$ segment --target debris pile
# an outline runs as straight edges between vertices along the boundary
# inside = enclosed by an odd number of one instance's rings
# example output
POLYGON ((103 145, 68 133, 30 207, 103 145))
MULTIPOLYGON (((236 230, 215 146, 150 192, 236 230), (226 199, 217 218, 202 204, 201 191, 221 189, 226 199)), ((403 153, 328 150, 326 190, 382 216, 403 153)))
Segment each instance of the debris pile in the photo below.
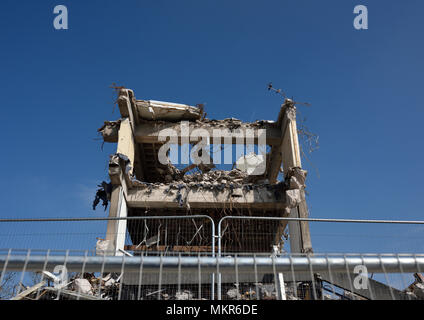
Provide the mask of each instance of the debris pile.
MULTIPOLYGON (((196 107, 177 103, 166 102, 153 100, 136 100, 137 111, 141 119, 152 120, 180 121, 185 120, 193 120, 200 119, 203 114, 203 108, 196 107)), ((118 104, 124 108, 127 106, 125 91, 123 95, 118 98, 118 104), (121 102, 119 100, 121 97, 121 102)))
POLYGON ((414 274, 415 280, 405 291, 413 297, 421 300, 424 299, 424 277, 423 275, 419 273, 416 273, 414 274))
MULTIPOLYGON (((190 126, 194 129, 198 128, 209 129, 227 129, 233 131, 241 128, 246 129, 261 129, 271 125, 272 126, 276 125, 275 121, 269 120, 258 120, 254 122, 244 122, 241 120, 234 118, 228 118, 221 120, 203 118, 194 120, 185 119, 190 122, 190 126)), ((171 121, 159 120, 158 119, 152 120, 140 119, 140 124, 147 123, 154 121, 156 125, 167 125, 171 121)), ((104 125, 97 131, 101 132, 106 127, 115 125, 115 122, 121 121, 119 120, 117 121, 105 121, 104 125)), ((112 129, 111 127, 106 130, 112 129)))
POLYGON ((277 200, 282 199, 287 199, 290 207, 296 206, 300 201, 300 195, 299 190, 286 190, 285 184, 281 182, 276 184, 270 184, 266 178, 259 176, 250 176, 246 173, 237 169, 234 169, 230 171, 216 170, 205 173, 197 173, 181 176, 179 180, 167 180, 171 182, 165 183, 160 182, 152 183, 143 182, 136 180, 132 181, 134 187, 141 189, 146 189, 145 193, 150 193, 155 189, 166 186, 164 193, 173 195, 177 190, 175 201, 176 200, 181 208, 186 202, 182 194, 182 190, 186 190, 185 195, 190 191, 196 192, 209 191, 219 192, 225 190, 229 190, 229 197, 242 197, 244 193, 253 190, 258 190, 265 187, 267 192, 274 195, 277 200), (284 197, 284 192, 286 193, 284 197))
POLYGON ((228 186, 229 184, 233 184, 237 186, 241 186, 243 184, 253 183, 258 184, 269 184, 268 180, 261 176, 249 175, 249 174, 238 169, 234 169, 230 171, 220 170, 212 170, 208 172, 197 172, 190 174, 185 175, 181 174, 181 171, 176 168, 172 165, 167 166, 168 169, 165 173, 163 169, 157 169, 161 174, 165 174, 165 181, 168 183, 172 182, 179 183, 211 183, 216 185, 221 184, 228 186))
POLYGON ((271 124, 275 124, 275 122, 271 120, 258 120, 254 122, 245 123, 238 119, 234 118, 227 118, 222 120, 208 119, 198 120, 194 122, 194 127, 198 126, 204 128, 215 128, 228 129, 231 131, 236 130, 242 127, 246 129, 258 129, 263 128, 267 125, 271 124))
POLYGON ((191 300, 193 299, 193 295, 189 290, 185 290, 181 292, 179 290, 175 295, 175 300, 191 300))
POLYGON ((57 276, 47 271, 43 271, 42 276, 44 280, 29 288, 23 291, 13 298, 13 300, 83 300, 116 300, 118 296, 120 276, 114 273, 110 273, 103 276, 96 277, 94 273, 89 273, 77 274, 68 281, 70 282, 64 282, 57 276))

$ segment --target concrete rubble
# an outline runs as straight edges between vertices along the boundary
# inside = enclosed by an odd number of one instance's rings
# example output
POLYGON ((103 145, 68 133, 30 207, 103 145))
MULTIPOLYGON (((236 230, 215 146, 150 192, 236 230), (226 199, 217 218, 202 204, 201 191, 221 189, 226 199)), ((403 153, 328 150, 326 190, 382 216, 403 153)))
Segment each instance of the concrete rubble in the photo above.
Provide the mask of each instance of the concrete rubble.
POLYGON ((219 170, 215 170, 204 173, 199 172, 187 175, 182 175, 178 169, 171 165, 169 165, 167 170, 162 173, 165 175, 165 183, 160 182, 154 183, 141 182, 137 180, 132 180, 133 187, 141 190, 146 189, 150 192, 156 189, 166 187, 164 192, 167 193, 175 194, 175 199, 182 207, 185 202, 182 195, 182 191, 198 192, 213 191, 218 193, 228 189, 233 197, 243 197, 245 192, 253 190, 266 190, 266 192, 278 199, 284 198, 289 209, 298 205, 301 200, 301 195, 298 189, 289 189, 285 183, 270 184, 268 180, 262 176, 248 175, 246 172, 236 169, 229 171, 219 170))
POLYGON ((419 273, 416 273, 414 274, 415 280, 405 291, 413 297, 417 299, 424 300, 424 277, 423 275, 419 273))
POLYGON ((13 300, 116 300, 118 295, 120 282, 120 275, 110 273, 103 276, 97 276, 93 273, 78 274, 73 277, 66 283, 58 283, 58 278, 50 272, 43 271, 44 280, 16 296, 13 300))
MULTIPOLYGON (((275 284, 271 283, 264 283, 261 282, 257 283, 240 283, 239 285, 240 289, 238 289, 236 285, 226 291, 226 299, 231 300, 277 300, 277 296, 275 284)), ((286 290, 286 300, 298 300, 295 294, 291 290, 286 290)))
POLYGON ((200 119, 202 115, 202 112, 200 108, 195 107, 187 105, 167 102, 151 100, 136 100, 136 108, 139 114, 142 119, 153 120, 166 120, 170 121, 193 120, 200 119))
POLYGON ((181 174, 181 171, 171 165, 168 165, 168 170, 164 171, 158 168, 159 173, 164 174, 164 180, 168 183, 172 182, 175 183, 200 183, 202 182, 215 184, 213 185, 224 184, 226 187, 232 183, 240 186, 243 184, 270 184, 265 177, 259 176, 255 176, 247 174, 247 173, 237 169, 234 169, 230 171, 218 170, 211 171, 203 173, 201 172, 197 172, 190 174, 181 174))

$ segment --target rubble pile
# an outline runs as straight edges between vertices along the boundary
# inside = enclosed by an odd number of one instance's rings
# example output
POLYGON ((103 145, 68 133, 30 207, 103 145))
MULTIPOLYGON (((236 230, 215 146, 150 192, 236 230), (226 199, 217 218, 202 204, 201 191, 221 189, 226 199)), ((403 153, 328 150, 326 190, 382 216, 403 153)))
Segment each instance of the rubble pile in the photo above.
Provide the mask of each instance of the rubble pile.
POLYGON ((285 178, 285 183, 288 190, 305 189, 306 187, 305 183, 306 179, 307 171, 297 167, 293 168, 290 168, 285 178))
MULTIPOLYGON (((176 199, 180 207, 184 205, 185 201, 181 191, 186 190, 200 191, 203 190, 221 191, 227 188, 230 190, 230 195, 236 196, 235 189, 240 188, 245 192, 259 188, 266 187, 269 192, 274 192, 276 199, 281 199, 285 187, 285 183, 269 184, 268 180, 262 176, 253 176, 236 169, 230 171, 218 170, 211 171, 207 173, 196 173, 189 175, 181 175, 178 180, 167 179, 168 183, 166 184, 160 182, 152 183, 142 182, 137 180, 133 180, 133 186, 142 189, 147 188, 149 193, 155 188, 162 186, 167 186, 165 193, 173 194, 176 189, 176 199)), ((287 190, 289 199, 294 203, 293 206, 297 204, 299 200, 298 190, 287 190)), ((175 179, 178 174, 178 169, 169 165, 170 171, 173 170, 175 179)), ((240 193, 238 196, 242 196, 240 193)))
MULTIPOLYGON (((277 297, 275 284, 271 283, 258 283, 254 284, 250 283, 240 284, 240 289, 238 289, 236 285, 234 287, 227 290, 225 299, 232 300, 277 300, 277 297)), ((290 290, 286 290, 286 300, 299 300, 295 296, 290 290)))
POLYGON ((60 278, 47 271, 42 272, 44 280, 37 284, 27 289, 16 296, 13 300, 21 300, 25 299, 34 300, 59 300, 116 300, 118 296, 120 280, 120 276, 114 273, 110 273, 103 276, 97 276, 93 273, 88 273, 78 274, 73 277, 66 283, 62 282, 60 278))
POLYGON ((160 182, 150 183, 133 180, 134 186, 141 187, 150 187, 169 185, 184 185, 184 187, 204 187, 214 189, 214 188, 235 187, 242 187, 249 184, 257 186, 261 186, 270 185, 268 179, 264 178, 264 176, 259 176, 249 175, 241 170, 235 169, 230 171, 220 170, 213 170, 205 173, 199 172, 183 175, 177 168, 172 165, 169 165, 164 168, 157 168, 158 172, 163 175, 165 175, 164 183, 160 182))
MULTIPOLYGON (((206 300, 206 298, 201 298, 199 299, 197 293, 197 289, 193 288, 193 291, 186 289, 175 290, 175 288, 170 287, 162 288, 161 290, 157 290, 157 288, 147 286, 139 290, 133 286, 133 293, 131 297, 134 298, 139 295, 139 300, 157 300, 160 296, 160 300, 202 300, 206 300)), ((204 292, 203 290, 203 295, 208 295, 204 292)), ((123 290, 123 291, 125 295, 125 290, 123 290)))
POLYGON ((420 300, 424 299, 424 277, 423 275, 419 273, 414 273, 415 281, 405 290, 407 294, 408 294, 417 299, 421 299, 420 300))
MULTIPOLYGON (((228 129, 231 131, 236 130, 242 127, 246 129, 259 129, 264 128, 268 125, 272 125, 276 123, 271 120, 258 120, 254 122, 244 122, 241 120, 234 118, 228 118, 221 120, 212 119, 204 118, 190 121, 190 125, 195 129, 197 128, 210 129, 228 129)), ((111 127, 116 125, 114 121, 106 121, 105 123, 98 131, 103 134, 104 129, 110 130, 114 128, 111 127)), ((140 119, 140 123, 148 123, 154 121, 158 126, 163 125, 169 124, 169 121, 159 120, 152 120, 140 119)))
POLYGON ((178 180, 174 180, 175 182, 184 183, 211 183, 216 185, 221 184, 227 185, 232 184, 239 186, 243 184, 253 183, 258 184, 269 184, 268 180, 261 176, 256 176, 248 175, 247 173, 237 169, 234 169, 230 171, 218 170, 214 170, 204 173, 200 172, 181 176, 178 180))
POLYGON ((109 273, 102 277, 97 277, 92 273, 84 273, 82 277, 75 277, 70 288, 74 291, 79 292, 98 297, 102 299, 110 300, 116 298, 118 293, 120 276, 114 273, 109 273))
POLYGON ((240 120, 235 118, 227 118, 222 120, 208 119, 198 120, 195 122, 194 127, 198 126, 204 128, 210 127, 211 128, 217 128, 228 129, 231 131, 239 129, 243 124, 243 128, 250 129, 256 129, 263 128, 267 124, 273 124, 275 121, 267 120, 258 120, 254 122, 248 123, 244 123, 240 120))

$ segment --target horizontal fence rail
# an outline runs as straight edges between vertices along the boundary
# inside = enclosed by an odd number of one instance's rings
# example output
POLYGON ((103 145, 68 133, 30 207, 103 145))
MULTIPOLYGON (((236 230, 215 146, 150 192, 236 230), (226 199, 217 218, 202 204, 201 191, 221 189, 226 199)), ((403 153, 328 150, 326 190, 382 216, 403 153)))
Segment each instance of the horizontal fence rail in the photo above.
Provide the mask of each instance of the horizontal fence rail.
POLYGON ((96 272, 103 269, 108 272, 119 272, 123 270, 127 272, 139 272, 141 265, 144 272, 157 272, 159 267, 165 272, 175 272, 190 273, 200 268, 206 272, 214 272, 219 268, 220 272, 232 273, 239 272, 251 272, 254 267, 260 272, 289 272, 293 269, 297 272, 309 272, 312 268, 314 272, 330 271, 337 272, 353 272, 354 268, 359 265, 365 266, 369 272, 384 272, 389 273, 412 272, 419 270, 424 270, 424 255, 409 255, 405 254, 393 255, 388 254, 376 255, 341 256, 293 256, 281 257, 245 256, 229 257, 179 256, 157 256, 123 257, 109 256, 98 257, 88 256, 78 256, 8 255, 2 254, 0 258, 0 268, 6 268, 17 271, 24 269, 28 271, 38 271, 44 268, 51 269, 58 265, 65 265, 68 271, 77 272, 83 270, 90 272, 96 272))

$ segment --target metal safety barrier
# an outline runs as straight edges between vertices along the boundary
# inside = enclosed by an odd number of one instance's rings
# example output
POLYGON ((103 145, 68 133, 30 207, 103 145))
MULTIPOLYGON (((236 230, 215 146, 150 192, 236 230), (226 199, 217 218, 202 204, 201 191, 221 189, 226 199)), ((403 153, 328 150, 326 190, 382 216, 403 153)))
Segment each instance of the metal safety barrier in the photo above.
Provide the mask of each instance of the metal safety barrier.
POLYGON ((409 273, 419 275, 424 268, 424 255, 414 254, 382 255, 315 255, 311 256, 297 255, 274 256, 254 255, 235 255, 230 257, 188 256, 181 254, 177 256, 145 256, 131 257, 75 255, 49 252, 33 254, 29 251, 20 253, 11 251, 0 253, 1 284, 10 272, 19 272, 22 284, 30 272, 42 273, 45 277, 12 297, 36 299, 44 298, 81 299, 173 299, 181 300, 196 299, 212 299, 208 283, 210 274, 220 273, 225 294, 221 299, 240 300, 279 299, 424 299, 419 276, 415 282, 407 286, 411 279, 404 279, 405 283, 404 288, 397 288, 398 283, 390 283, 389 275, 397 275, 405 278, 409 273), (385 282, 373 279, 370 274, 379 274, 386 278, 385 282), (176 280, 171 285, 167 278, 176 280), (48 286, 46 279, 54 283, 48 286), (66 278, 60 277, 65 272, 66 278), (85 282, 85 288, 80 284, 85 282))
POLYGON ((216 234, 214 219, 205 215, 182 216, 157 216, 114 218, 4 219, 0 219, 0 247, 6 248, 0 251, 0 299, 76 299, 139 300, 160 299, 171 300, 214 299, 225 300, 290 299, 424 299, 423 254, 290 254, 284 250, 284 243, 287 239, 284 229, 289 221, 325 222, 334 229, 334 223, 384 225, 397 227, 404 225, 424 225, 424 221, 295 218, 232 216, 220 218, 216 234), (108 239, 119 244, 119 250, 102 249, 99 245, 108 239), (125 221, 125 228, 119 227, 119 221, 125 221), (8 249, 13 247, 19 247, 24 250, 8 249))

